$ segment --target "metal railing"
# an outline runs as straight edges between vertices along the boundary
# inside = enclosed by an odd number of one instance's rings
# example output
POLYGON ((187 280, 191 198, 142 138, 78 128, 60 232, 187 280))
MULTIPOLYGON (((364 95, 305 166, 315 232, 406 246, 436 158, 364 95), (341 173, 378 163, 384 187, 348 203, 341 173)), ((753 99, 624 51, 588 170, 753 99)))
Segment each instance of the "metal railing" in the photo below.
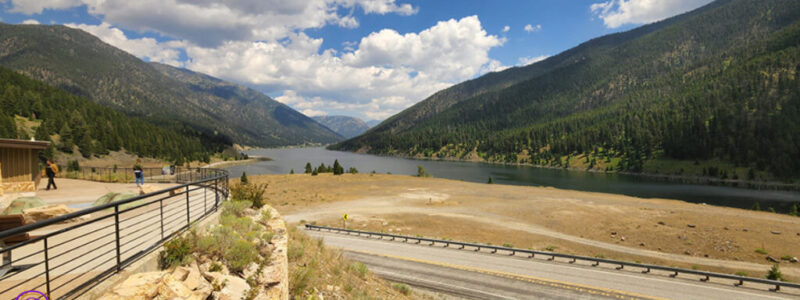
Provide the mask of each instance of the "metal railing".
POLYGON ((183 173, 170 179, 177 185, 159 191, 78 211, 43 221, 0 232, 0 241, 29 232, 31 238, 26 241, 0 249, 0 254, 11 259, 3 265, 3 270, 14 270, 0 277, 0 299, 13 299, 29 290, 47 294, 49 299, 68 299, 78 297, 103 280, 123 269, 145 255, 157 249, 166 241, 189 228, 191 224, 215 212, 228 195, 228 172, 216 169, 184 169, 183 173))
MULTIPOLYGON (((211 176, 219 171, 220 169, 175 167, 173 168, 143 168, 142 172, 145 183, 173 183, 177 182, 184 183, 193 182, 197 180, 211 176)), ((87 167, 81 167, 77 170, 64 170, 60 176, 64 178, 86 180, 103 182, 126 183, 131 183, 135 181, 135 177, 133 168, 109 168, 87 167)))
POLYGON ((579 261, 589 262, 592 266, 597 267, 602 263, 615 266, 618 271, 628 267, 640 268, 642 273, 647 274, 653 271, 663 271, 669 273, 669 277, 676 277, 680 274, 688 274, 699 276, 701 281, 707 282, 712 278, 732 280, 735 286, 743 286, 745 282, 762 284, 775 287, 772 291, 780 291, 782 287, 800 289, 800 284, 766 279, 687 269, 621 261, 599 258, 540 251, 462 242, 382 233, 355 230, 305 224, 306 229, 350 234, 365 235, 369 238, 376 236, 381 239, 390 238, 392 242, 400 238, 406 243, 410 241, 416 244, 427 243, 431 246, 438 244, 448 248, 452 245, 464 250, 468 247, 477 253, 483 249, 490 250, 493 254, 502 251, 510 256, 515 256, 519 254, 528 255, 528 258, 534 258, 538 255, 553 261, 557 258, 567 259, 569 264, 573 264, 579 261))

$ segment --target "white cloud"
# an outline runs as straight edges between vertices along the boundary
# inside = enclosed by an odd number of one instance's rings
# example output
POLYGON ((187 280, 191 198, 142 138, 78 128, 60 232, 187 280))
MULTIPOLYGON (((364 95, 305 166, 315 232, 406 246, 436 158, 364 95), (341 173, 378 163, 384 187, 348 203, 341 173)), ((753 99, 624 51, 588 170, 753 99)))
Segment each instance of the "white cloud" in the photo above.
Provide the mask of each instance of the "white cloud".
POLYGON ((695 9, 712 1, 713 0, 612 0, 596 3, 590 6, 591 12, 602 19, 606 27, 611 28, 616 28, 626 24, 643 24, 657 21, 685 12, 695 9))
POLYGON ((36 25, 40 24, 40 22, 34 19, 27 19, 22 22, 22 24, 32 25, 36 25))
POLYGON ((510 30, 510 26, 506 25, 506 27, 505 25, 501 31, 504 33, 509 32, 510 30))
POLYGON ((90 14, 100 17, 106 22, 130 30, 161 33, 167 36, 205 46, 217 46, 226 41, 259 40, 274 40, 284 38, 292 32, 312 28, 319 28, 332 24, 347 28, 358 27, 358 22, 352 15, 339 15, 339 8, 350 9, 361 8, 366 13, 382 14, 393 13, 407 15, 416 13, 418 9, 408 4, 398 4, 393 0, 295 0, 291 1, 277 0, 231 0, 225 1, 201 0, 9 0, 14 4, 11 11, 28 14, 41 13, 43 9, 63 9, 82 5, 86 5, 90 14))
POLYGON ((71 24, 64 24, 67 26, 84 30, 96 36, 105 42, 141 58, 146 59, 150 61, 168 64, 175 66, 183 66, 179 60, 180 52, 176 48, 182 45, 178 42, 158 43, 155 39, 151 38, 129 39, 120 29, 112 27, 109 23, 103 23, 99 25, 71 24))
POLYGON ((542 25, 540 24, 538 24, 534 26, 530 24, 526 24, 524 28, 525 31, 530 33, 533 32, 537 32, 541 30, 542 29, 542 25))
POLYGON ((541 56, 527 57, 520 57, 518 61, 518 66, 523 66, 535 63, 546 59, 550 57, 549 55, 539 55, 541 56))
MULTIPOLYGON (((81 0, 10 0, 14 4, 9 12, 28 14, 26 15, 37 14, 41 14, 44 9, 64 9, 76 6, 81 5, 81 0)), ((6 0, 2 0, 1 2, 6 2, 6 0)))

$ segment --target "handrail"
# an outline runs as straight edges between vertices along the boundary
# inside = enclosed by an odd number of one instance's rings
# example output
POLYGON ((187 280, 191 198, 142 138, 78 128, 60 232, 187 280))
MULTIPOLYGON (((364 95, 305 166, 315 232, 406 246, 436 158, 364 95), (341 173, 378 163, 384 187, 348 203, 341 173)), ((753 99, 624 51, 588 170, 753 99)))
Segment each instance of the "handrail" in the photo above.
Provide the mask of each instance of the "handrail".
POLYGON ((79 217, 117 206, 122 205, 143 199, 162 194, 189 186, 207 182, 217 179, 229 178, 226 170, 206 169, 221 172, 222 174, 213 177, 191 182, 145 194, 122 200, 113 202, 98 206, 88 208, 46 220, 30 224, 0 232, 0 240, 16 235, 34 230, 54 224, 60 223, 73 218, 79 217))
POLYGON ((432 246, 436 243, 445 244, 445 248, 451 245, 461 246, 460 250, 466 247, 470 247, 477 248, 476 252, 482 249, 490 249, 495 253, 499 251, 511 252, 511 256, 517 253, 529 254, 531 259, 536 255, 549 256, 554 259, 555 257, 572 259, 572 263, 577 260, 592 262, 594 267, 601 263, 619 265, 618 269, 622 269, 626 266, 647 269, 641 273, 650 273, 651 270, 658 270, 662 271, 673 272, 671 277, 675 277, 680 273, 705 276, 702 281, 707 281, 711 278, 720 278, 725 279, 738 280, 737 286, 741 286, 745 282, 757 283, 776 286, 775 291, 779 291, 781 287, 786 287, 800 289, 800 284, 773 280, 734 275, 712 272, 645 264, 591 257, 558 253, 488 245, 436 239, 363 231, 315 225, 305 224, 306 229, 326 230, 330 232, 365 234, 369 237, 373 236, 388 237, 395 239, 414 240, 421 242, 429 242, 432 246))
POLYGON ((203 168, 199 169, 183 169, 171 179, 176 185, 150 193, 81 210, 50 219, 0 232, 0 241, 22 234, 37 231, 36 236, 22 242, 6 247, 0 243, 0 256, 4 257, 0 270, 0 298, 19 297, 31 291, 43 290, 50 299, 69 299, 77 297, 115 273, 119 272, 148 253, 154 251, 171 238, 189 229, 194 223, 204 219, 216 211, 229 194, 228 187, 228 172, 220 169, 203 168), (58 226, 69 220, 81 220, 74 225, 58 226), (12 257, 12 251, 22 257, 12 257), (131 207, 121 207, 127 204, 131 207))

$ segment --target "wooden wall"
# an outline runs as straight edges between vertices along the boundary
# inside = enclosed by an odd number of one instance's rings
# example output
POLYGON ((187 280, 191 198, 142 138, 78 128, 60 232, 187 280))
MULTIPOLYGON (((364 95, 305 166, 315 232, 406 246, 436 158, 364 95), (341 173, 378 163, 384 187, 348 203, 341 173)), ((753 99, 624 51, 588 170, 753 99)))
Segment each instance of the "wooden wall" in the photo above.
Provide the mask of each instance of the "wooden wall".
POLYGON ((2 170, 2 182, 21 182, 34 180, 34 173, 38 173, 36 159, 38 159, 34 150, 24 149, 0 148, 0 167, 2 170))

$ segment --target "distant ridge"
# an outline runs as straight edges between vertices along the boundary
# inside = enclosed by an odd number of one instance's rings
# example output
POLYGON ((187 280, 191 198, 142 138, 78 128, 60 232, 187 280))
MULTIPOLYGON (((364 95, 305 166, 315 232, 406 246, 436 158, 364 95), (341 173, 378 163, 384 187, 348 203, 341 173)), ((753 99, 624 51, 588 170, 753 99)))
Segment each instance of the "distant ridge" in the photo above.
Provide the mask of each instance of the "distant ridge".
POLYGON ((358 118, 346 116, 315 116, 313 119, 346 138, 351 138, 359 135, 368 130, 370 126, 362 120, 358 118))

